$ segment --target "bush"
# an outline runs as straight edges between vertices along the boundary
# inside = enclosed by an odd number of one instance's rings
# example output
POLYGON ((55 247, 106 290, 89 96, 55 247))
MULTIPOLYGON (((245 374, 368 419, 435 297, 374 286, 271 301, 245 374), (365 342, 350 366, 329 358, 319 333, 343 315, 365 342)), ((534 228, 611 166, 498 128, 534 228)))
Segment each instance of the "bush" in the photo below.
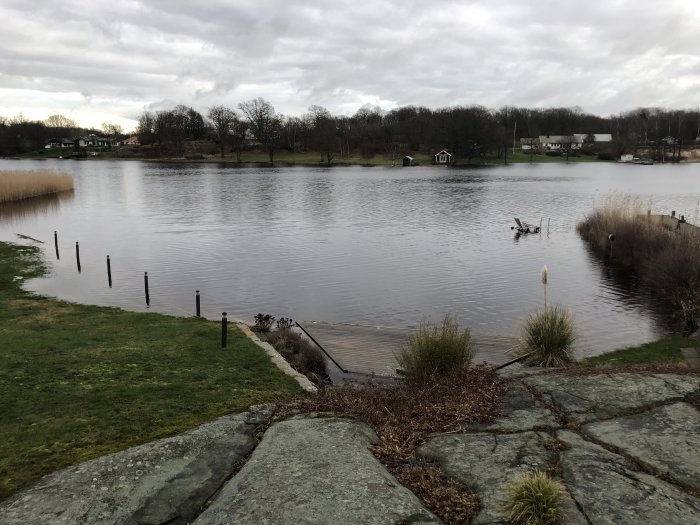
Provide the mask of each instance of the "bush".
POLYGON ((458 323, 449 314, 444 317, 442 326, 436 326, 424 321, 417 332, 408 337, 405 345, 396 356, 398 362, 408 382, 422 383, 428 381, 436 375, 444 375, 469 366, 474 354, 471 344, 471 335, 468 329, 460 330, 458 323))
POLYGON ((507 487, 507 498, 504 508, 508 515, 508 520, 516 524, 531 525, 547 525, 559 523, 564 519, 564 510, 563 505, 567 497, 565 490, 562 484, 551 479, 546 473, 540 472, 526 473, 515 483, 507 487))
POLYGON ((326 362, 323 353, 311 342, 304 338, 298 333, 288 328, 281 328, 264 336, 265 340, 271 344, 290 364, 294 369, 305 375, 315 382, 323 382, 327 376, 326 362))
POLYGON ((556 306, 531 314, 526 321, 523 330, 523 346, 516 351, 516 355, 520 356, 529 354, 524 361, 527 365, 546 367, 559 367, 568 365, 574 361, 572 346, 575 340, 575 332, 571 313, 561 308, 556 306))

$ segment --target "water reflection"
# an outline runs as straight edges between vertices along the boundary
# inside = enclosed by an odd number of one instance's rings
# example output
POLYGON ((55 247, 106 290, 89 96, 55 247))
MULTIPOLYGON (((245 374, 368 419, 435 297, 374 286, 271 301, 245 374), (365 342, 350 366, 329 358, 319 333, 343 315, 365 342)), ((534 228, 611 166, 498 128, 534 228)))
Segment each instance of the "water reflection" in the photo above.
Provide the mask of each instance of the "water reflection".
POLYGON ((54 213, 59 211, 62 203, 70 202, 74 197, 74 189, 62 192, 53 194, 34 197, 18 201, 6 202, 0 204, 0 220, 5 220, 11 222, 20 222, 28 218, 39 214, 54 213))

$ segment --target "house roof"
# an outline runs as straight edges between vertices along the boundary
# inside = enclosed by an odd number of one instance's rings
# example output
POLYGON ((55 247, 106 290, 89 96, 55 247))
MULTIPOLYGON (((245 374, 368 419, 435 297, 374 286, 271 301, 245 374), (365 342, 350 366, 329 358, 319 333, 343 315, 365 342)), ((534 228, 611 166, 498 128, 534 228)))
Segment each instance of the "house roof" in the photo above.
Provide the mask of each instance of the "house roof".
POLYGON ((436 154, 435 155, 435 156, 444 154, 447 155, 451 156, 453 155, 446 150, 444 149, 442 150, 436 154))

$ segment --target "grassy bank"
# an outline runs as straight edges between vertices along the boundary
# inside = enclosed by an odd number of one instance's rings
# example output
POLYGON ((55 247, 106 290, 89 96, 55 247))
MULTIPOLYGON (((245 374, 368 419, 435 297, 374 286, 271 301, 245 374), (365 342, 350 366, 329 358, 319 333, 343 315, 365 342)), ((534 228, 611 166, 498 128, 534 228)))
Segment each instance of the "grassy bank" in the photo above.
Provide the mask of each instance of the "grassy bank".
MULTIPOLYGON (((401 166, 403 155, 395 156, 388 154, 379 154, 369 158, 362 157, 359 153, 354 153, 344 158, 337 154, 330 165, 401 166)), ((328 164, 318 151, 298 152, 290 152, 286 150, 275 151, 274 163, 323 166, 328 164)), ((87 160, 159 160, 157 153, 143 153, 148 150, 132 149, 121 151, 118 147, 111 150, 100 152, 98 156, 92 157, 87 157, 87 160)), ((509 150, 507 163, 567 163, 565 156, 530 155, 518 150, 513 153, 509 150)), ((20 155, 21 158, 38 159, 57 158, 62 157, 67 158, 71 156, 73 150, 56 148, 30 152, 20 155)), ((241 158, 242 163, 269 163, 269 158, 266 152, 244 151, 241 158)), ((503 164, 503 157, 488 156, 478 157, 471 160, 470 165, 480 165, 503 164)), ((218 154, 207 155, 204 160, 188 162, 216 162, 237 163, 236 156, 228 152, 222 160, 218 154)), ((432 155, 424 153, 412 153, 415 162, 422 166, 432 165, 433 161, 432 155)), ((570 157, 568 163, 591 162, 602 162, 596 156, 583 155, 576 157, 570 157)), ((465 159, 458 159, 458 165, 468 165, 465 159)), ((161 160, 183 160, 163 157, 161 160)))
POLYGON ((70 176, 57 172, 49 170, 5 170, 0 172, 0 203, 9 202, 50 194, 71 190, 73 189, 73 180, 70 176))
POLYGON ((585 367, 610 367, 649 364, 664 364, 681 365, 685 364, 681 349, 695 346, 696 341, 690 338, 677 336, 637 346, 625 348, 583 360, 580 364, 585 367))
POLYGON ((156 314, 132 313, 116 309, 72 304, 32 295, 21 290, 15 276, 27 278, 42 274, 45 270, 37 248, 0 243, 0 405, 0 500, 55 469, 184 430, 221 415, 245 409, 250 405, 300 391, 296 383, 273 366, 266 355, 237 329, 231 327, 228 350, 220 349, 220 324, 193 318, 177 318, 156 314))

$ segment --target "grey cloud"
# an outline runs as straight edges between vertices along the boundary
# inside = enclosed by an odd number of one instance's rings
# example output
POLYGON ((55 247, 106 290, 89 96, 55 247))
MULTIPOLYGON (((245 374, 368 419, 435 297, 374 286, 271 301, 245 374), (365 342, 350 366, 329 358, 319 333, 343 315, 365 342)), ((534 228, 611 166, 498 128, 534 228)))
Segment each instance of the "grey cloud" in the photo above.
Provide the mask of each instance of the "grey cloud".
POLYGON ((0 51, 1 89, 40 89, 49 101, 55 92, 86 93, 112 101, 124 111, 133 111, 119 101, 129 99, 129 107, 161 107, 166 100, 202 108, 218 103, 232 105, 256 95, 267 97, 282 113, 297 114, 316 102, 338 113, 348 113, 369 101, 387 106, 413 104, 437 107, 472 103, 495 107, 506 104, 578 106, 603 115, 640 106, 700 106, 700 61, 694 51, 699 15, 692 2, 644 0, 596 1, 572 4, 552 0, 432 2, 414 0, 346 1, 212 0, 194 3, 184 0, 112 3, 65 0, 58 2, 2 2, 0 16, 5 22, 3 47, 0 51))

